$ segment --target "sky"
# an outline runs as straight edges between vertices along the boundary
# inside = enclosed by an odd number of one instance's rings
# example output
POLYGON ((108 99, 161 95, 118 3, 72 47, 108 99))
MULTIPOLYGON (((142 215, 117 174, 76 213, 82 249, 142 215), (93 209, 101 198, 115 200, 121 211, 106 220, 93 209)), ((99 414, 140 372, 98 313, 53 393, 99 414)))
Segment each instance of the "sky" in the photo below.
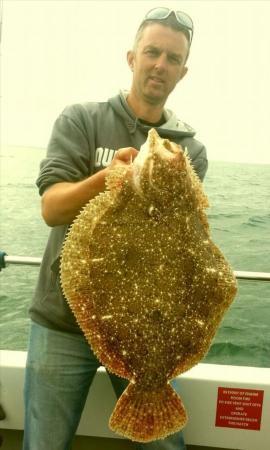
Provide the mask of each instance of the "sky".
POLYGON ((194 20, 194 37, 188 65, 188 73, 168 98, 167 107, 175 112, 179 117, 197 130, 196 138, 206 144, 209 160, 270 164, 270 141, 269 137, 270 117, 270 0, 217 0, 161 1, 65 0, 3 0, 2 7, 1 83, 1 145, 28 146, 46 148, 54 121, 67 104, 88 101, 102 101, 117 94, 120 89, 129 89, 132 75, 126 61, 126 53, 132 46, 134 35, 141 21, 148 10, 157 6, 163 6, 187 12, 194 20))

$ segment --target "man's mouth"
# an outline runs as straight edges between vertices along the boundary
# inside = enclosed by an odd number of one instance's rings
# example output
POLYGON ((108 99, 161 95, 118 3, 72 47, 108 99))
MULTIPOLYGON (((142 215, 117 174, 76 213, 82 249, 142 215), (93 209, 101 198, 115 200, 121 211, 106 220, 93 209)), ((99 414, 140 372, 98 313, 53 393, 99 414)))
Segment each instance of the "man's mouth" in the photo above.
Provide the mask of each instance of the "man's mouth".
POLYGON ((151 81, 158 84, 164 84, 164 80, 158 77, 152 76, 148 78, 151 80, 149 81, 151 81))

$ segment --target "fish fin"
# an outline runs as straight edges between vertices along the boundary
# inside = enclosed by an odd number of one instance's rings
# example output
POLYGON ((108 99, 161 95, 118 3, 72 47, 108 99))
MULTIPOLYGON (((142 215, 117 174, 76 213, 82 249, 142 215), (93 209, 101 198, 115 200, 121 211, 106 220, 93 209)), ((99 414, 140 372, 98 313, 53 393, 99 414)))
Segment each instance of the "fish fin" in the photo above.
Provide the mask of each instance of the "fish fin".
POLYGON ((185 425, 187 421, 187 414, 179 396, 173 389, 169 383, 158 389, 150 391, 144 391, 136 384, 130 383, 119 399, 110 418, 109 424, 111 429, 115 432, 137 442, 149 442, 154 440, 161 439, 182 429, 185 425))
POLYGON ((110 171, 106 178, 105 182, 106 186, 106 189, 110 191, 116 196, 123 187, 125 182, 127 182, 128 178, 128 174, 130 171, 130 166, 124 165, 118 165, 120 166, 116 166, 112 169, 110 171))
POLYGON ((187 169, 190 176, 192 180, 192 185, 193 185, 196 192, 199 204, 202 209, 208 208, 210 206, 208 198, 203 188, 203 184, 199 177, 194 168, 193 163, 188 153, 187 148, 186 146, 184 154, 186 161, 187 169))

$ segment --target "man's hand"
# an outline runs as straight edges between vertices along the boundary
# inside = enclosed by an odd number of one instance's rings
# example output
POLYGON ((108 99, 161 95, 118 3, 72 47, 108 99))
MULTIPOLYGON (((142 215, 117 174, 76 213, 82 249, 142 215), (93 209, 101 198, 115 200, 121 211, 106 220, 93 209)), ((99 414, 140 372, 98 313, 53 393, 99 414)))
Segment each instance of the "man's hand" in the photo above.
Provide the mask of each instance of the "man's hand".
POLYGON ((67 182, 59 182, 50 187, 42 196, 42 215, 46 223, 50 226, 54 226, 66 224, 70 224, 79 213, 81 209, 89 200, 93 198, 105 189, 105 179, 109 171, 110 170, 118 165, 130 165, 138 152, 134 147, 120 148, 115 154, 111 164, 107 167, 92 175, 84 180, 75 183, 67 182))
POLYGON ((139 151, 132 147, 125 147, 127 148, 122 148, 118 150, 117 150, 111 163, 108 167, 110 169, 116 166, 117 165, 130 165, 133 161, 136 156, 137 156, 138 152, 139 151))

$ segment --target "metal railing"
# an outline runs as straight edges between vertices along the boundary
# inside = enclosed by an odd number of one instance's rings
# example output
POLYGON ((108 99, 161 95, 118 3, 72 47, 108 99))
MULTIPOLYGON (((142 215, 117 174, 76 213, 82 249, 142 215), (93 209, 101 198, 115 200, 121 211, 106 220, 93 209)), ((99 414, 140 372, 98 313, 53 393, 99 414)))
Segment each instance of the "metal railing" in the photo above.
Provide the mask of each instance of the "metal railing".
POLYGON ((270 273, 264 272, 260 272, 242 271, 234 271, 234 273, 237 279, 242 280, 261 281, 270 281, 270 273))
MULTIPOLYGON (((21 265, 38 266, 41 264, 42 258, 38 257, 10 256, 2 253, 2 259, 4 262, 1 267, 5 267, 9 265, 21 265)), ((241 271, 234 271, 236 278, 240 280, 261 281, 270 281, 270 273, 266 272, 241 271)))
POLYGON ((5 255, 4 258, 5 267, 6 266, 11 264, 16 265, 23 265, 38 266, 41 264, 42 258, 40 257, 33 257, 15 256, 11 256, 5 255))

